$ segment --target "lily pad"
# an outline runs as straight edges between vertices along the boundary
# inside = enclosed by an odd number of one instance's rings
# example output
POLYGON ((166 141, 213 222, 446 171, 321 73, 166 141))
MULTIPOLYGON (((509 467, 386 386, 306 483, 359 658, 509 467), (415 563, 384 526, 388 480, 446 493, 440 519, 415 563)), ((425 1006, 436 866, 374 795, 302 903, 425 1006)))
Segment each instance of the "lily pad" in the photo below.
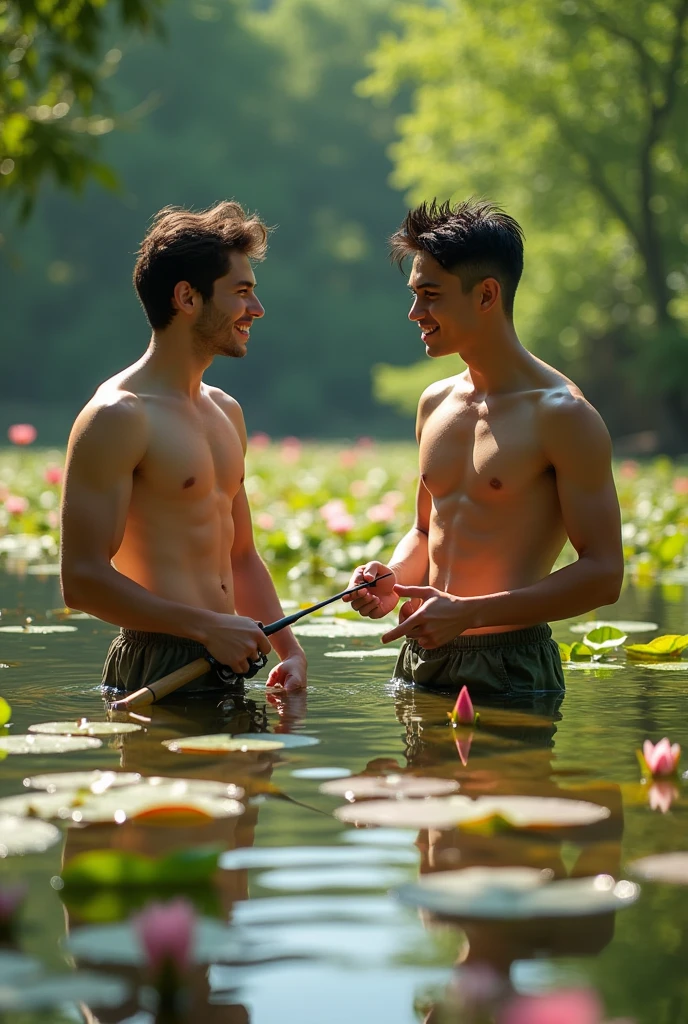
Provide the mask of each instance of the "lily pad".
POLYGON ((454 871, 439 872, 424 876, 419 882, 401 887, 396 894, 402 902, 440 915, 466 918, 519 919, 572 916, 585 916, 597 913, 609 913, 633 904, 640 894, 640 886, 628 881, 616 881, 608 875, 552 881, 550 873, 522 867, 502 868, 475 867, 454 871))
POLYGON ((677 852, 652 855, 632 861, 629 866, 632 873, 650 881, 662 882, 680 885, 688 885, 688 852, 677 852))
POLYGON ((688 671, 688 661, 674 661, 672 662, 645 662, 641 665, 643 670, 648 669, 658 671, 688 671))
POLYGON ((244 847, 224 852, 220 858, 220 868, 227 870, 242 870, 258 868, 323 868, 327 866, 389 864, 418 864, 418 854, 416 850, 409 849, 359 848, 349 845, 343 846, 298 847, 244 847))
POLYGON ((444 798, 430 798, 423 800, 373 800, 337 808, 334 816, 345 822, 403 828, 450 828, 458 826, 474 826, 494 819, 499 827, 530 828, 567 827, 593 824, 609 817, 609 809, 589 802, 554 798, 513 796, 483 797, 473 800, 463 796, 452 796, 444 798))
MULTIPOLYGON (((67 947, 75 957, 84 962, 129 966, 138 968, 146 960, 137 931, 128 923, 81 927, 73 930, 67 941, 67 947)), ((210 919, 202 918, 195 922, 192 955, 192 963, 207 964, 227 961, 245 963, 256 959, 256 954, 244 932, 234 927, 229 927, 210 919)))
POLYGON ((345 842, 367 846, 396 847, 415 846, 418 835, 416 830, 412 829, 380 828, 371 828, 348 830, 343 833, 342 838, 345 842))
POLYGON ((307 768, 296 769, 291 772, 292 777, 319 780, 339 779, 353 775, 350 769, 334 767, 311 767, 307 768))
POLYGON ((80 823, 111 823, 120 824, 129 819, 141 821, 174 817, 206 820, 235 817, 243 813, 244 807, 236 798, 244 794, 241 788, 210 780, 170 779, 156 777, 149 779, 139 779, 137 784, 104 789, 96 783, 93 789, 59 789, 53 792, 23 793, 0 801, 0 811, 21 815, 60 819, 80 823))
POLYGON ((68 721, 57 721, 40 723, 29 726, 29 732, 38 734, 51 735, 70 735, 107 736, 140 731, 142 727, 137 724, 129 722, 92 721, 85 719, 68 721))
POLYGON ((0 728, 10 721, 11 717, 11 708, 8 702, 4 698, 0 697, 0 728))
POLYGON ((334 618, 327 622, 296 623, 291 630, 297 635, 309 637, 333 638, 358 637, 368 637, 379 636, 390 628, 393 622, 380 620, 353 620, 334 618))
POLYGON ((217 870, 219 858, 223 849, 221 845, 193 847, 160 857, 151 857, 132 851, 112 849, 90 850, 76 855, 63 867, 62 880, 67 888, 129 887, 140 886, 154 887, 172 885, 207 884, 217 870))
POLYGON ((625 647, 626 654, 629 659, 634 661, 661 660, 668 657, 679 658, 681 654, 688 646, 688 635, 669 634, 654 638, 651 642, 644 644, 632 644, 625 647))
POLYGON ((33 776, 23 779, 24 787, 51 792, 55 792, 59 789, 90 789, 94 792, 102 792, 110 788, 135 784, 141 781, 141 774, 135 773, 93 770, 93 771, 54 773, 33 776))
POLYGON ((589 660, 585 661, 579 660, 571 660, 562 664, 565 671, 577 671, 579 670, 596 673, 623 669, 628 667, 626 665, 612 662, 601 662, 589 660))
POLYGON ((8 754, 45 754, 62 753, 80 750, 95 749, 102 746, 102 741, 94 737, 84 736, 63 736, 28 734, 29 735, 0 736, 0 750, 8 754))
POLYGON ((20 625, 0 626, 0 632, 12 633, 31 634, 50 634, 74 632, 78 630, 76 626, 66 625, 20 625))
POLYGON ((343 659, 356 659, 379 658, 396 658, 400 652, 401 648, 390 647, 392 648, 377 648, 370 650, 325 651, 325 657, 343 659))
POLYGON ((570 628, 570 632, 585 634, 595 629, 605 626, 610 626, 615 628, 626 634, 631 633, 656 631, 659 628, 658 624, 653 622, 624 620, 595 620, 572 624, 570 628))
POLYGON ((325 782, 318 789, 324 794, 342 797, 348 800, 364 798, 388 797, 395 798, 400 797, 413 798, 436 797, 456 792, 459 788, 459 783, 454 780, 439 778, 425 778, 408 775, 367 776, 363 775, 325 782))
POLYGON ((60 840, 61 836, 60 830, 53 825, 40 820, 23 818, 5 814, 0 816, 0 859, 15 855, 22 855, 32 852, 43 852, 60 840))
POLYGON ((583 644, 597 654, 611 651, 616 648, 622 646, 627 638, 627 634, 613 626, 605 625, 592 630, 584 635, 583 644))
POLYGON ((397 868, 382 866, 341 866, 326 868, 310 867, 306 869, 287 869, 265 872, 258 877, 259 884, 267 888, 288 891, 321 891, 329 889, 386 889, 404 882, 408 876, 407 872, 397 868))
POLYGON ((266 752, 277 751, 285 748, 286 744, 271 735, 269 739, 257 734, 251 734, 245 738, 238 738, 225 733, 221 733, 172 739, 163 741, 163 745, 173 752, 194 753, 266 752))
MULTIPOLYGON (((265 737, 270 740, 274 740, 279 741, 284 748, 294 748, 318 745, 320 742, 319 738, 298 733, 280 733, 278 734, 259 734, 261 738, 265 737)), ((252 733, 246 734, 238 734, 234 736, 234 740, 245 741, 251 741, 255 740, 258 734, 252 733)))
POLYGON ((98 1007, 118 1007, 128 998, 129 986, 121 979, 86 971, 78 971, 49 977, 39 976, 15 985, 3 985, 0 989, 0 1011, 33 1011, 59 1007, 69 1004, 81 1003, 98 1007))

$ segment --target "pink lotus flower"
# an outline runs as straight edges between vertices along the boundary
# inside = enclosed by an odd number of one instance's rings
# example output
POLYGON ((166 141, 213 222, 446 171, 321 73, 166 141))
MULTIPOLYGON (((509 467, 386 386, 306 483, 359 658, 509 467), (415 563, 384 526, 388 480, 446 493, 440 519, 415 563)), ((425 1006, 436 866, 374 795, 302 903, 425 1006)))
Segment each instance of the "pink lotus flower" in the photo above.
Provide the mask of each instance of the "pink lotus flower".
POLYGON ((356 499, 361 499, 367 496, 369 490, 367 482, 364 480, 354 480, 350 485, 349 490, 351 495, 356 499))
POLYGON ((457 735, 455 739, 456 746, 459 757, 463 766, 466 767, 468 762, 473 736, 473 732, 471 732, 466 735, 457 735))
POLYGON ((333 516, 327 520, 327 525, 330 531, 339 535, 343 535, 352 531, 355 527, 355 521, 351 515, 345 513, 338 516, 333 516))
POLYGON ((46 483, 50 485, 61 485, 63 473, 62 467, 56 464, 49 464, 44 471, 44 478, 46 483))
POLYGON ((32 424, 14 424, 8 428, 8 437, 11 443, 18 445, 28 445, 34 442, 37 436, 37 430, 32 424))
POLYGON ((688 477, 683 476, 681 477, 677 477, 674 482, 674 489, 676 494, 683 495, 688 495, 688 477))
POLYGON ((352 468, 358 460, 357 453, 351 449, 344 449, 339 456, 341 465, 345 468, 352 468))
POLYGON ((459 694, 455 705, 453 711, 448 714, 454 728, 458 725, 472 725, 476 722, 478 717, 474 709, 467 687, 464 685, 459 694))
POLYGON ((281 458, 286 463, 295 463, 300 459, 302 445, 300 441, 297 437, 288 436, 283 439, 281 447, 281 458))
POLYGON ((16 916, 28 893, 28 885, 21 883, 5 886, 0 886, 0 927, 3 925, 7 926, 16 916))
POLYGON ((153 973, 158 976, 171 971, 175 976, 183 975, 189 968, 193 946, 195 915, 192 905, 186 900, 178 899, 167 904, 157 903, 150 903, 137 915, 133 918, 132 923, 146 957, 148 965, 153 973))
POLYGON ((266 512, 257 514, 256 518, 256 522, 259 527, 264 530, 269 531, 273 529, 275 525, 275 521, 274 516, 266 512))
POLYGON ((391 505, 380 503, 369 508, 367 512, 367 516, 371 522, 389 522, 395 517, 395 513, 394 509, 391 505))
POLYGON ((602 1007, 595 993, 589 990, 579 989, 570 989, 539 996, 516 997, 505 1006, 498 1018, 499 1024, 602 1024, 602 1007))
POLYGON ((382 498, 382 503, 391 507, 394 508, 398 507, 404 500, 404 495, 399 491, 394 491, 394 490, 385 493, 382 498))
POLYGON ((640 466, 635 460, 625 460, 621 465, 619 471, 621 477, 625 479, 634 479, 638 474, 640 466))
POLYGON ((9 495, 5 501, 5 507, 8 512, 13 515, 21 515, 27 512, 29 508, 29 502, 25 497, 16 495, 9 495))
POLYGON ((666 813, 670 810, 673 800, 679 796, 679 790, 670 783, 666 782, 654 782, 650 788, 648 794, 650 809, 666 813))
POLYGON ((249 442, 250 447, 256 450, 262 450, 266 448, 270 445, 270 438, 268 434, 263 432, 257 432, 250 437, 249 442))
POLYGON ((675 774, 680 759, 681 749, 679 744, 671 744, 669 739, 665 737, 654 746, 650 740, 644 740, 642 754, 645 765, 652 777, 666 777, 675 774))
POLYGON ((324 505, 319 510, 322 516, 326 521, 347 514, 346 504, 340 499, 332 499, 324 505))

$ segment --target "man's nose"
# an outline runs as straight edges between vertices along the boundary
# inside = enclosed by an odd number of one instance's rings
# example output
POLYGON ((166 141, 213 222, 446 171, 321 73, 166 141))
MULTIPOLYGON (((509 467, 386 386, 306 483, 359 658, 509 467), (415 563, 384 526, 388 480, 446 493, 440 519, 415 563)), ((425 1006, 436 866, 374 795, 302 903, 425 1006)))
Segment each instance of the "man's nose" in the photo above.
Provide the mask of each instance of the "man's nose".
POLYGON ((413 302, 408 314, 408 319, 415 322, 421 319, 423 314, 423 310, 420 306, 418 298, 416 297, 413 302))
POLYGON ((254 318, 260 318, 264 316, 265 310, 261 303, 259 299, 254 295, 252 298, 252 302, 249 310, 251 314, 254 318))

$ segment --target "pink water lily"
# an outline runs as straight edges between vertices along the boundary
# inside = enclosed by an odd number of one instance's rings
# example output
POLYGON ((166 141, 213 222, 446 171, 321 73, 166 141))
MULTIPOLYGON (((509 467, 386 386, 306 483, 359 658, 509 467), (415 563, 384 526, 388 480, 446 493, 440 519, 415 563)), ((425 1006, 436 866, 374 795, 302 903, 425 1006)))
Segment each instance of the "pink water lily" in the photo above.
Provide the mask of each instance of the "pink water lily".
POLYGON ((178 899, 165 904, 159 903, 148 904, 133 920, 133 925, 141 944, 151 971, 159 978, 164 974, 172 974, 179 977, 186 973, 190 965, 194 934, 195 915, 192 905, 186 900, 178 899))
POLYGON ((50 464, 45 468, 44 475, 45 482, 51 485, 59 485, 62 481, 63 472, 61 467, 56 464, 50 464))
POLYGON ((676 743, 672 745, 668 738, 664 738, 654 745, 650 740, 644 740, 642 754, 645 765, 653 778, 670 776, 676 773, 681 753, 680 745, 676 743))
POLYGON ((8 428, 8 437, 11 443, 18 445, 27 445, 33 443, 37 436, 37 430, 32 424, 14 424, 8 428))
POLYGON ((679 796, 679 790, 669 782, 664 781, 662 782, 654 782, 650 788, 648 794, 650 809, 666 813, 670 810, 673 800, 679 796))
POLYGON ((28 892, 28 885, 21 883, 10 885, 0 886, 0 926, 6 925, 13 920, 26 897, 28 892))
POLYGON ((473 725, 477 720, 477 715, 474 709, 467 687, 464 685, 459 694, 453 711, 448 715, 454 727, 461 725, 473 725))
POLYGON ((517 997, 508 1003, 498 1018, 499 1024, 602 1024, 602 1007, 594 991, 583 989, 571 989, 550 993, 545 995, 517 997))

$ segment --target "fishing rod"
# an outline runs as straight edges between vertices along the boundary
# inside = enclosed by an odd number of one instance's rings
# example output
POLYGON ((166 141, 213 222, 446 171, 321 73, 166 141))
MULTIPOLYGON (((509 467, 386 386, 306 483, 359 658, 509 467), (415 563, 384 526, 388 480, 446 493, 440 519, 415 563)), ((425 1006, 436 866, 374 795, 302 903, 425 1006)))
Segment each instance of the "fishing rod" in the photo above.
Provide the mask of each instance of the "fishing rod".
MULTIPOLYGON (((156 681, 149 684, 119 700, 109 703, 109 709, 115 711, 129 711, 135 708, 147 706, 172 693, 184 685, 203 675, 211 669, 223 684, 231 685, 252 677, 267 664, 267 656, 261 653, 245 673, 236 673, 229 666, 223 665, 209 654, 193 661, 156 681)), ((390 571, 370 581, 365 581, 306 608, 299 610, 272 623, 265 625, 258 623, 266 636, 270 636, 291 625, 303 617, 360 590, 373 587, 381 580, 393 575, 390 571)))

